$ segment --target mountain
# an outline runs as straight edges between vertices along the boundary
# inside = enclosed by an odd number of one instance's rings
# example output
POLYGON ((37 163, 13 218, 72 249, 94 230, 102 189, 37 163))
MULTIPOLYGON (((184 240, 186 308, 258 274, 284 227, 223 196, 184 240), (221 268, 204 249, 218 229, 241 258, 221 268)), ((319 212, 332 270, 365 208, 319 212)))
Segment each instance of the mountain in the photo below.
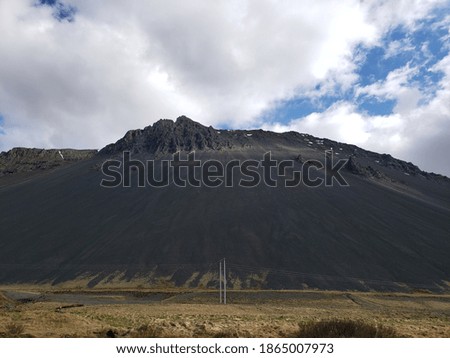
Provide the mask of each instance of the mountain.
MULTIPOLYGON (((374 153, 355 146, 296 132, 277 133, 260 130, 219 130, 201 125, 183 116, 175 120, 161 120, 143 129, 128 131, 122 139, 78 160, 28 177, 25 181, 16 172, 0 177, 0 283, 75 283, 81 285, 168 285, 194 287, 218 287, 218 260, 226 256, 229 286, 236 288, 304 288, 378 290, 404 290, 425 289, 433 291, 449 290, 450 262, 450 179, 441 175, 424 172, 414 165, 385 154, 374 153), (136 161, 153 165, 155 178, 162 178, 165 161, 173 159, 177 152, 185 165, 192 166, 198 161, 212 165, 215 173, 219 164, 223 165, 225 174, 234 173, 229 185, 179 186, 172 182, 165 187, 138 184, 149 176, 136 161), (263 165, 256 167, 248 164, 260 163, 269 151, 271 161, 289 161, 293 166, 284 170, 272 169, 271 178, 265 177, 263 165), (284 180, 294 171, 311 176, 311 183, 323 183, 312 188, 303 182, 293 187, 286 187, 284 180), (107 184, 123 171, 129 174, 129 186, 107 184), (249 165, 241 172, 226 166, 234 160, 249 165), (258 173, 262 182, 252 187, 238 185, 242 179, 246 186, 258 173), (110 171, 103 173, 104 163, 111 160, 110 171)), ((25 167, 34 172, 38 168, 15 161, 15 168, 25 167)), ((180 168, 180 180, 189 180, 189 171, 180 168)), ((193 172, 196 179, 206 175, 198 166, 193 172)))
POLYGON ((0 183, 4 184, 9 181, 16 182, 20 179, 24 179, 74 162, 90 158, 97 153, 97 150, 52 149, 20 148, 14 148, 9 151, 0 153, 0 179, 0 183))

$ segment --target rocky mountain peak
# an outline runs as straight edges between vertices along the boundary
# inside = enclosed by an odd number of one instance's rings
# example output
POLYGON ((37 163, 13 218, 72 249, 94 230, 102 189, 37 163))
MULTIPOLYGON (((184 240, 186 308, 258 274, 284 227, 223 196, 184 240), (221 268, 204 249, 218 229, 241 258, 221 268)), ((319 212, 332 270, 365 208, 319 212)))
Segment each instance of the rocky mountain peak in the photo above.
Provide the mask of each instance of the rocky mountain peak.
POLYGON ((161 154, 174 153, 178 151, 208 150, 216 150, 228 145, 227 141, 220 138, 218 131, 211 127, 204 126, 196 122, 185 116, 180 116, 175 122, 168 119, 162 119, 147 127, 142 130, 134 130, 128 131, 124 137, 115 143, 108 145, 99 152, 103 154, 113 155, 128 150, 134 153, 140 153, 161 154))

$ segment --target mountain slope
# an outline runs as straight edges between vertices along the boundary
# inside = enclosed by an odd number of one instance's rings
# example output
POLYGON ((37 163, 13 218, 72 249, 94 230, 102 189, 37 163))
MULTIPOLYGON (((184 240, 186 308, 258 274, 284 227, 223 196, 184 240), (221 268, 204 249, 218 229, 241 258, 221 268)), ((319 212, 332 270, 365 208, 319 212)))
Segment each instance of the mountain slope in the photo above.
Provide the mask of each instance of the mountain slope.
POLYGON ((20 148, 14 148, 9 151, 0 153, 0 185, 10 183, 16 183, 20 180, 24 180, 32 176, 47 172, 59 167, 64 166, 82 160, 88 159, 96 154, 98 150, 52 149, 20 148))
MULTIPOLYGON (((355 289, 403 290, 411 288, 448 289, 450 266, 448 255, 450 251, 450 182, 447 177, 423 172, 417 167, 386 155, 365 151, 354 146, 292 132, 281 134, 262 131, 227 131, 208 128, 181 116, 176 122, 164 120, 142 130, 130 131, 119 141, 102 149, 97 155, 24 182, 0 187, 0 268, 0 282, 62 282, 88 277, 89 285, 127 280, 156 283, 163 279, 177 285, 217 287, 217 259, 227 257, 230 286, 239 287, 355 289), (292 188, 267 186, 262 183, 254 188, 234 187, 178 187, 172 184, 163 188, 137 187, 136 170, 130 187, 106 188, 99 185, 104 176, 99 169, 107 158, 120 158, 123 150, 130 150, 134 159, 159 161, 172 158, 174 152, 181 150, 184 156, 195 149, 197 159, 218 161, 225 164, 232 160, 261 160, 264 153, 270 151, 275 159, 294 160, 296 170, 308 159, 325 161, 324 150, 331 149, 335 158, 349 159, 341 173, 349 185, 311 188, 301 185, 292 188)), ((324 170, 312 170, 316 178, 325 178, 324 170)), ((243 177, 237 173, 235 181, 243 177)))

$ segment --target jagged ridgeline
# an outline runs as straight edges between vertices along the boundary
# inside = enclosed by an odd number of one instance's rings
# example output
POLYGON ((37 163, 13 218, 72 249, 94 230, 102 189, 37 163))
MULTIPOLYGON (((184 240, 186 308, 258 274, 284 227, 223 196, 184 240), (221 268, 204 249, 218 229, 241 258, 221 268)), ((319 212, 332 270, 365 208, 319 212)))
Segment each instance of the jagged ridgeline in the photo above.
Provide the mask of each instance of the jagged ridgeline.
MULTIPOLYGON (((450 265, 448 254, 450 247, 450 180, 442 175, 424 172, 414 165, 385 154, 374 153, 351 145, 296 132, 277 133, 260 130, 226 130, 203 126, 183 116, 175 120, 161 120, 143 129, 129 130, 123 138, 98 151, 14 149, 0 155, 0 283, 55 283, 95 286, 118 285, 162 287, 172 286, 218 288, 218 260, 226 256, 229 286, 235 288, 405 290, 424 289, 435 291, 449 290, 450 265), (169 185, 162 188, 136 186, 135 171, 131 187, 106 188, 99 185, 104 176, 100 168, 107 159, 121 160, 124 151, 128 151, 133 159, 159 161, 169 159, 178 151, 185 157, 193 150, 200 161, 215 160, 225 165, 232 160, 260 160, 269 151, 273 160, 292 160, 295 171, 305 167, 317 178, 326 179, 330 172, 308 164, 311 159, 326 164, 327 157, 346 160, 340 171, 349 186, 336 185, 311 188, 301 184, 294 187, 259 185, 249 188, 238 186, 201 187, 169 185)), ((237 180, 243 175, 236 173, 237 180)))
POLYGON ((97 150, 85 150, 63 149, 47 149, 25 148, 13 148, 12 150, 0 153, 0 176, 4 176, 13 174, 30 172, 43 171, 51 169, 70 163, 90 158, 97 153, 97 150))

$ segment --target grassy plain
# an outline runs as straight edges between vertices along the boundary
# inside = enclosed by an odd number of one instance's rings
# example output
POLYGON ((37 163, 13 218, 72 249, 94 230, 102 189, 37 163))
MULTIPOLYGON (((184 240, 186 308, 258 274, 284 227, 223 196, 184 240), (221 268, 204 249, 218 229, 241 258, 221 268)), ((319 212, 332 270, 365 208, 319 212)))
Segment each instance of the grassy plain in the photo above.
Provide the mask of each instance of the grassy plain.
POLYGON ((326 291, 229 291, 227 305, 218 304, 218 292, 205 290, 184 290, 108 289, 86 290, 77 289, 63 290, 49 287, 19 286, 0 287, 0 337, 208 337, 293 337, 299 335, 299 325, 326 320, 344 319, 367 323, 373 326, 393 329, 397 337, 450 337, 450 294, 350 292, 326 291))

